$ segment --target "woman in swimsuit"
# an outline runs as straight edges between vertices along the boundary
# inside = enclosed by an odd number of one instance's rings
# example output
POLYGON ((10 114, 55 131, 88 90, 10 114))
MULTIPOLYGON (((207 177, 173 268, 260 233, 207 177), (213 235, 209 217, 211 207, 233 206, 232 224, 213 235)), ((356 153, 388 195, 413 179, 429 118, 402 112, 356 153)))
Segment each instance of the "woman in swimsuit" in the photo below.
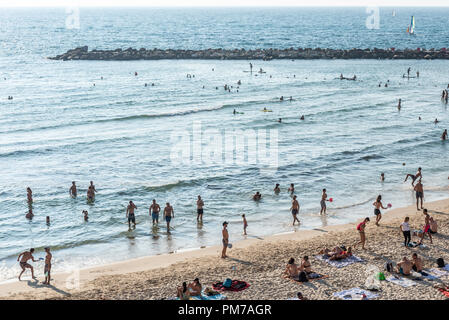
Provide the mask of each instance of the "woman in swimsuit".
POLYGON ((308 274, 312 273, 311 264, 309 261, 309 260, 308 256, 304 256, 301 262, 301 264, 300 269, 306 272, 306 274, 308 274))
POLYGON ((373 204, 375 208, 374 211, 374 213, 376 217, 376 226, 379 226, 379 224, 378 224, 381 219, 382 215, 381 216, 380 208, 384 209, 388 209, 384 207, 381 201, 381 195, 378 195, 377 199, 376 200, 373 204))
POLYGON ((188 300, 190 299, 190 295, 186 282, 183 282, 182 287, 178 287, 177 290, 177 297, 181 300, 188 300))
POLYGON ((366 236, 365 235, 365 229, 366 223, 370 221, 369 217, 366 217, 363 222, 359 223, 359 224, 357 227, 357 229, 360 235, 360 241, 354 245, 354 248, 356 248, 358 244, 362 244, 362 249, 365 249, 366 236))

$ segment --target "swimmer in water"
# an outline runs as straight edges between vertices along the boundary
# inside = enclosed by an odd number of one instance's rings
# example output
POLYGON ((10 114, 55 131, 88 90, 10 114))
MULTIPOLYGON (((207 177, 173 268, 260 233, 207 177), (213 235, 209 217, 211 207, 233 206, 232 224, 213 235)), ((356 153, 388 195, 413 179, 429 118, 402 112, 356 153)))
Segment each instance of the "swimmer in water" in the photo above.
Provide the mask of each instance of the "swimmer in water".
POLYGON ((447 129, 445 129, 441 137, 441 139, 444 140, 442 141, 447 140, 448 136, 447 129))
POLYGON ((72 198, 76 198, 77 196, 77 190, 76 186, 75 181, 72 181, 72 185, 69 190, 69 194, 72 198))
POLYGON ((256 194, 253 195, 253 200, 256 201, 257 201, 261 199, 261 195, 257 190, 256 194))
POLYGON ((399 107, 397 107, 400 112, 401 109, 401 101, 403 100, 399 99, 398 106, 399 107))
POLYGON ((305 120, 305 118, 303 114, 300 118, 300 120, 305 120))
POLYGON ((274 187, 274 192, 277 194, 281 191, 279 187, 280 185, 281 184, 276 184, 275 189, 274 187))
POLYGON ((291 194, 293 194, 295 189, 294 186, 294 185, 292 182, 289 188, 288 187, 288 192, 291 194))
POLYGON ((137 209, 137 208, 133 202, 134 201, 129 201, 129 205, 127 206, 126 215, 126 216, 128 220, 129 229, 131 229, 131 221, 133 224, 134 228, 136 227, 136 223, 134 210, 137 209))
POLYGON ((381 182, 384 182, 385 181, 385 177, 384 173, 381 173, 380 178, 381 182))
POLYGON ((280 119, 279 117, 278 122, 281 123, 282 121, 281 117, 280 119))
POLYGON ((283 101, 284 99, 284 97, 282 95, 280 98, 280 101, 283 101))
POLYGON ((436 118, 434 122, 434 124, 440 123, 438 122, 440 121, 436 118))

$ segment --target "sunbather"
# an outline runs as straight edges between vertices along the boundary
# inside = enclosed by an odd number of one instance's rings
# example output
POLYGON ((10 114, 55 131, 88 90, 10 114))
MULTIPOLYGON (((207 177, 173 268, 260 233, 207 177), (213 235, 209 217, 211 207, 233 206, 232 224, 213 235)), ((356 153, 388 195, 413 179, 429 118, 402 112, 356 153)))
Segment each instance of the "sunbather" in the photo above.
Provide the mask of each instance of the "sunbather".
POLYGON ((342 250, 341 252, 330 257, 330 260, 340 260, 345 259, 351 256, 352 256, 352 248, 350 247, 349 246, 347 250, 342 250))
POLYGON ((200 283, 198 278, 195 278, 193 282, 188 285, 188 286, 190 293, 191 296, 197 296, 201 295, 202 287, 201 283, 200 283))
POLYGON ((298 267, 295 263, 295 262, 294 258, 290 258, 286 267, 286 269, 283 274, 284 274, 285 277, 289 277, 294 278, 298 277, 300 271, 298 267))
POLYGON ((183 282, 182 287, 178 287, 177 290, 177 297, 181 300, 189 300, 190 298, 190 293, 187 286, 186 282, 183 282))
POLYGON ((304 256, 301 262, 300 270, 306 272, 306 274, 309 274, 313 272, 311 268, 311 264, 309 260, 308 256, 304 256))
POLYGON ((413 262, 412 269, 415 271, 421 273, 423 269, 423 262, 421 258, 420 259, 416 253, 413 253, 412 256, 412 264, 413 262))
POLYGON ((402 275, 407 276, 409 276, 413 266, 412 262, 410 261, 405 257, 403 257, 402 261, 398 262, 397 265, 397 272, 402 275))

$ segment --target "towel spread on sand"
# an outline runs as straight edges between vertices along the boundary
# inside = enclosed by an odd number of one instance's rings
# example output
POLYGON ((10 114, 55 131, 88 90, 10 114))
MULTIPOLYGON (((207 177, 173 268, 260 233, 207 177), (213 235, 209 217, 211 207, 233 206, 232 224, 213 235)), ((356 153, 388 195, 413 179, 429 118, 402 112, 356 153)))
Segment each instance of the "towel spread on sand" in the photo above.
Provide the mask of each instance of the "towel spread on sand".
POLYGON ((385 279, 388 281, 394 283, 403 287, 408 287, 413 286, 417 284, 416 282, 406 278, 400 277, 397 278, 393 276, 391 276, 385 279))
POLYGON ((367 290, 362 289, 358 288, 353 288, 339 292, 333 293, 333 296, 337 297, 344 300, 351 300, 353 299, 353 295, 358 296, 360 296, 364 294, 366 297, 366 299, 373 299, 378 297, 378 294, 373 293, 367 290))
POLYGON ((443 269, 449 272, 449 264, 447 264, 442 268, 440 269, 443 269))
POLYGON ((241 291, 246 289, 251 285, 247 283, 248 282, 237 280, 232 280, 231 286, 228 288, 223 286, 223 282, 217 282, 212 285, 213 289, 215 290, 234 291, 241 291))
POLYGON ((437 289, 445 296, 449 298, 449 291, 447 291, 441 288, 437 289))
POLYGON ((428 274, 429 273, 433 275, 438 278, 444 276, 448 274, 448 270, 447 272, 444 268, 432 268, 428 270, 428 274))
MULTIPOLYGON (((191 300, 227 300, 227 297, 221 294, 212 295, 210 296, 203 293, 202 294, 201 296, 192 296, 188 299, 191 300)), ((180 300, 179 297, 169 298, 168 300, 180 300)))
MULTIPOLYGON (((324 279, 329 277, 326 275, 324 275, 314 272, 311 273, 307 275, 309 281, 319 280, 324 279)), ((287 279, 296 283, 299 284, 308 283, 306 282, 298 281, 298 278, 287 277, 286 279, 287 279)))
POLYGON ((349 257, 345 259, 339 260, 329 260, 329 257, 323 255, 320 255, 316 256, 316 258, 322 261, 324 261, 331 265, 335 267, 340 268, 359 262, 363 262, 364 260, 354 255, 349 257))

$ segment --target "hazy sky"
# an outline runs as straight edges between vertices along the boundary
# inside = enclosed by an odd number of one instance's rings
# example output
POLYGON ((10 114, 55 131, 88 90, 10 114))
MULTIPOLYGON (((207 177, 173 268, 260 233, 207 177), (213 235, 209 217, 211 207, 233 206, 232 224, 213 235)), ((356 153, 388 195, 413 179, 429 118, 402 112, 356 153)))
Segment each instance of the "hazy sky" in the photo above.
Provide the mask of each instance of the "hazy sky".
POLYGON ((100 7, 115 6, 208 6, 381 6, 392 6, 396 7, 403 6, 449 6, 449 0, 354 0, 258 0, 12 0, 0 0, 0 7, 13 7, 60 6, 64 7, 71 6, 96 6, 100 7))

